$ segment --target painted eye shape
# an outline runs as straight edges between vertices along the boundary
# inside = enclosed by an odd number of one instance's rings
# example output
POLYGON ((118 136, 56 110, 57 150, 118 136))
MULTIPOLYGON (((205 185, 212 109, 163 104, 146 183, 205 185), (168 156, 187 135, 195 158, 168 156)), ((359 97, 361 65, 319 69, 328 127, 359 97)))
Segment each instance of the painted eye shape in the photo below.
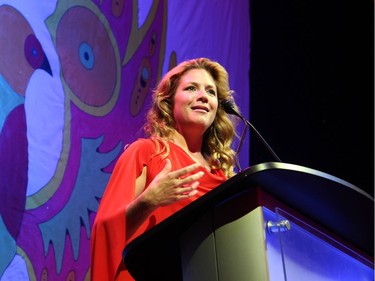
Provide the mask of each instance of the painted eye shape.
POLYGON ((130 105, 130 111, 132 115, 133 116, 134 116, 138 115, 141 110, 149 92, 151 81, 152 75, 151 70, 151 66, 150 61, 146 58, 144 58, 141 63, 136 81, 138 81, 138 82, 134 84, 134 87, 132 93, 130 105))
POLYGON ((150 70, 144 67, 141 72, 140 81, 139 81, 142 87, 145 88, 147 84, 147 80, 148 80, 150 75, 149 71, 150 70))
POLYGON ((79 59, 82 65, 85 69, 90 70, 93 68, 95 59, 95 55, 93 49, 90 45, 85 42, 84 42, 80 44, 79 49, 79 59))
POLYGON ((0 5, 0 48, 1 52, 0 61, 0 73, 7 82, 17 94, 24 96, 31 76, 36 69, 41 69, 52 75, 50 65, 43 49, 39 41, 35 35, 27 19, 16 9, 8 5, 0 5))
POLYGON ((43 49, 39 41, 34 34, 29 34, 25 40, 24 49, 25 58, 33 69, 42 69, 44 70, 52 76, 52 72, 48 61, 46 57, 43 49))
POLYGON ((53 21, 58 23, 56 27, 56 49, 60 59, 61 67, 61 77, 64 82, 65 89, 75 105, 85 112, 96 115, 104 115, 110 111, 118 99, 120 84, 121 63, 119 59, 117 45, 107 21, 102 17, 99 10, 87 8, 82 6, 74 6, 60 14, 56 13, 49 19, 48 24, 53 21), (91 36, 87 29, 77 28, 77 26, 87 26, 91 30, 95 30, 96 36, 91 36))

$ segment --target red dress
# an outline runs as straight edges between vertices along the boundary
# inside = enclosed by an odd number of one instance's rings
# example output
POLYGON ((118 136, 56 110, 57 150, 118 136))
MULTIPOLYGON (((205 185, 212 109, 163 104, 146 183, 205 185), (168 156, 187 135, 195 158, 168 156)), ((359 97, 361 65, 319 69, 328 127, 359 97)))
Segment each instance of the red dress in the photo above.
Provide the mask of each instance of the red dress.
MULTIPOLYGON (((122 253, 126 244, 149 229, 162 221, 190 203, 222 183, 227 179, 222 170, 213 170, 210 172, 203 168, 198 168, 204 171, 204 176, 199 179, 200 184, 197 188, 198 192, 195 196, 155 210, 130 239, 126 242, 126 218, 125 214, 127 206, 134 198, 136 180, 140 175, 144 166, 147 166, 147 171, 146 188, 154 178, 165 166, 165 160, 159 155, 154 156, 156 151, 155 143, 149 139, 139 139, 128 147, 120 157, 114 169, 101 201, 92 230, 91 239, 91 267, 90 272, 92 281, 133 280, 122 262, 122 253)), ((169 141, 170 152, 167 158, 171 160, 172 170, 176 170, 194 163, 194 161, 183 149, 169 141)))

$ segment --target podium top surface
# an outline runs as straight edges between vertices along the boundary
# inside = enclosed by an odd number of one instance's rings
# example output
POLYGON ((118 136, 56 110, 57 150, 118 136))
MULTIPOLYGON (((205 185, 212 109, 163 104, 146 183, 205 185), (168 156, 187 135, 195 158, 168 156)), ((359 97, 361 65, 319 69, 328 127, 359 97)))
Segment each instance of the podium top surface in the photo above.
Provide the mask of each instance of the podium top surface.
POLYGON ((272 162, 253 166, 248 168, 245 173, 250 177, 252 182, 258 184, 262 189, 302 214, 310 218, 328 230, 334 233, 362 251, 374 257, 374 198, 359 188, 352 184, 343 180, 323 172, 301 166, 290 164, 272 162))
POLYGON ((131 242, 124 250, 123 254, 124 262, 132 264, 135 251, 141 252, 154 243, 162 243, 157 239, 172 239, 182 233, 197 217, 226 199, 252 188, 259 188, 285 204, 289 207, 312 220, 368 255, 374 257, 374 198, 359 188, 345 181, 326 173, 298 165, 275 162, 268 162, 249 167, 198 199, 186 207, 160 223, 131 242))

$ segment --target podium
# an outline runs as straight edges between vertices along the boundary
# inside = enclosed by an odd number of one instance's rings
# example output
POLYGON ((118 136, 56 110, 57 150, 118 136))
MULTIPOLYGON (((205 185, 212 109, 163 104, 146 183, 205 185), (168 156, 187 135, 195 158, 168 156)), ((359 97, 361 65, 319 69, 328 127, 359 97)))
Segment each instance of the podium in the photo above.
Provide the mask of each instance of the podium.
POLYGON ((275 162, 269 162, 251 166, 138 237, 126 246, 123 252, 123 261, 136 281, 151 280, 196 281, 289 280, 374 280, 374 198, 350 183, 323 172, 297 165, 275 162))

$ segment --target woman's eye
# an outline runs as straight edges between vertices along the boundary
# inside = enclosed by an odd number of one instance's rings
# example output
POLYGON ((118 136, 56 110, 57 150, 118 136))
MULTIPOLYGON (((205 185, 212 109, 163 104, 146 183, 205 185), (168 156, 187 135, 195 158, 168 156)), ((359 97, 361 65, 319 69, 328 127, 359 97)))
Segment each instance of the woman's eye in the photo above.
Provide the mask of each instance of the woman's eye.
POLYGON ((193 86, 189 86, 185 89, 188 91, 194 91, 197 89, 193 86))
POLYGON ((207 93, 209 93, 211 95, 215 96, 216 94, 216 92, 212 89, 208 90, 207 89, 207 93))

